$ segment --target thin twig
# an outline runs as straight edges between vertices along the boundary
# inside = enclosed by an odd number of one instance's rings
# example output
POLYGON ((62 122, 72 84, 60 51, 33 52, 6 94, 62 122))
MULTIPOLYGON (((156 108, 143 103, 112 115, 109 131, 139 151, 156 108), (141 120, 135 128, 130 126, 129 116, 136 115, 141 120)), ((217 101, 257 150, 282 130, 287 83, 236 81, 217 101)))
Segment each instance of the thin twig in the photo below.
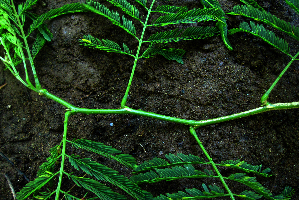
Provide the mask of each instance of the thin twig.
POLYGON ((2 85, 1 84, 0 89, 1 89, 8 84, 6 83, 2 85))
POLYGON ((16 194, 14 190, 13 186, 7 174, 4 174, 4 175, 7 180, 9 186, 11 190, 14 200, 16 199, 16 194))
POLYGON ((23 172, 18 169, 14 164, 14 163, 7 158, 4 154, 0 152, 0 156, 1 156, 9 163, 18 171, 18 173, 24 177, 26 181, 30 182, 30 181, 23 172))

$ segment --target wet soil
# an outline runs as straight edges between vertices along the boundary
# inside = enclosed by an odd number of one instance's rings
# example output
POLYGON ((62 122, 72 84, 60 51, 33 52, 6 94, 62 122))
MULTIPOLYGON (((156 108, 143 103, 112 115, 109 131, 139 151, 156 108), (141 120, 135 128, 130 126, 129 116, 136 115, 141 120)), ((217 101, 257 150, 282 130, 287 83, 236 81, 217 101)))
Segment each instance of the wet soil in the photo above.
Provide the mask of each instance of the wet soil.
MULTIPOLYGON (((224 45, 220 37, 176 43, 172 46, 186 50, 183 65, 160 56, 139 60, 127 104, 129 107, 185 119, 204 120, 228 115, 256 108, 261 105, 260 98, 273 82, 290 59, 258 38, 242 33, 228 37, 234 49, 230 52, 224 45)), ((125 43, 136 52, 137 41, 104 18, 91 13, 80 13, 61 16, 47 23, 54 36, 53 41, 47 43, 36 58, 36 70, 43 88, 76 106, 88 108, 119 108, 128 82, 133 62, 131 57, 87 48, 79 45, 78 41, 84 34, 90 34, 94 37, 113 40, 119 44, 125 43)), ((298 109, 268 112, 219 124, 198 128, 196 132, 207 151, 216 163, 227 160, 243 160, 253 165, 261 165, 265 168, 271 168, 273 176, 269 178, 257 177, 257 180, 275 194, 280 194, 286 185, 295 188, 295 194, 292 199, 298 199, 299 171, 299 150, 298 109)), ((30 180, 34 180, 39 167, 49 155, 50 148, 61 143, 65 108, 54 101, 45 98, 26 88, 19 82, 1 64, 0 69, 0 85, 7 83, 0 91, 0 115, 1 119, 0 138, 0 151, 10 159, 30 180)), ((168 153, 193 154, 205 158, 201 150, 185 125, 172 123, 139 116, 123 115, 88 115, 78 114, 70 118, 68 129, 68 140, 83 138, 101 142, 134 156, 139 163, 157 157, 165 158, 168 153)), ((299 65, 295 62, 285 74, 270 96, 269 101, 273 103, 298 101, 299 97, 298 89, 299 65)), ((143 184, 142 188, 147 190, 155 196, 195 187, 202 190, 201 183, 221 185, 218 180, 200 180, 167 181, 152 185, 143 184)), ((8 176, 15 190, 19 191, 27 182, 10 164, 0 157, 0 199, 6 200, 13 199, 4 174, 8 176)), ((297 24, 296 15, 281 1, 258 1, 263 7, 284 20, 297 24)), ((130 176, 130 171, 116 163, 84 151, 68 147, 67 153, 90 157, 119 171, 126 176, 130 176)), ((42 0, 34 7, 34 11, 40 14, 68 3, 78 2, 78 0, 42 0)), ((296 42, 276 31, 279 36, 291 42, 292 56, 299 50, 296 42)), ((237 27, 242 18, 228 16, 229 28, 237 27)), ((219 1, 227 13, 238 1, 225 1, 219 1)), ((182 1, 177 5, 185 5, 191 8, 200 6, 196 1, 182 1)), ((234 192, 249 189, 234 183, 228 183, 234 192)), ((72 191, 81 199, 85 193, 82 188, 73 187, 72 191)), ((74 185, 66 179, 63 188, 68 191, 74 185)), ((220 169, 225 176, 236 171, 220 169)), ((152 29, 147 32, 146 37, 159 29, 152 29)), ((208 166, 196 166, 203 171, 208 166)))

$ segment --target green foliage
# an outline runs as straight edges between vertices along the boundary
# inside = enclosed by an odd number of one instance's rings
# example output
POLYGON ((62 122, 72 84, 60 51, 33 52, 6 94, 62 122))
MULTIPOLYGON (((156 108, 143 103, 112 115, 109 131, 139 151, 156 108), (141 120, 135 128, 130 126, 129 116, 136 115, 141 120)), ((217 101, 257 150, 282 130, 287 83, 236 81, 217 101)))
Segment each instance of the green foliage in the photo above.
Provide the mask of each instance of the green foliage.
POLYGON ((37 191, 50 181, 56 174, 53 174, 49 172, 46 172, 36 178, 35 180, 31 181, 23 187, 21 191, 17 193, 17 199, 20 200, 26 199, 28 197, 33 193, 36 191, 37 191))
MULTIPOLYGON (((74 156, 69 156, 69 160, 73 167, 77 170, 81 170, 85 172, 87 174, 95 177, 97 180, 111 183, 112 184, 117 186, 122 189, 128 194, 138 199, 145 199, 150 197, 150 194, 141 190, 138 186, 130 181, 125 177, 123 175, 119 175, 118 172, 106 166, 90 160, 89 158, 78 159, 74 156)), ((84 184, 88 186, 88 182, 84 184)), ((97 193, 101 193, 101 191, 97 191, 97 193)))
POLYGON ((295 11, 297 12, 298 15, 299 13, 299 1, 297 0, 285 0, 288 5, 295 11))
POLYGON ((103 50, 108 52, 112 52, 116 53, 125 54, 132 56, 132 52, 128 47, 128 46, 123 43, 123 51, 121 48, 118 44, 110 40, 106 39, 102 39, 102 42, 100 39, 92 37, 93 36, 87 35, 82 37, 84 38, 79 40, 79 42, 85 46, 92 48, 103 50))
POLYGON ((252 34, 262 39, 269 44, 275 47, 279 50, 288 55, 290 50, 288 46, 288 44, 285 40, 278 37, 271 31, 268 30, 263 27, 263 25, 255 25, 255 23, 251 21, 250 23, 250 27, 249 24, 246 22, 242 22, 239 27, 238 29, 232 29, 229 31, 232 35, 233 34, 237 32, 247 32, 252 34))
POLYGON ((199 190, 194 188, 190 189, 186 189, 186 192, 180 191, 178 193, 168 194, 170 193, 165 194, 168 196, 161 195, 153 199, 156 200, 169 200, 169 198, 176 200, 181 199, 203 199, 220 197, 229 196, 223 192, 225 191, 219 187, 215 185, 210 185, 207 187, 203 182, 202 186, 204 190, 202 191, 199 190))
POLYGON ((214 36, 215 35, 219 35, 219 30, 215 27, 188 27, 188 28, 184 30, 176 29, 169 31, 159 32, 150 36, 146 42, 157 43, 163 43, 176 42, 184 40, 203 39, 214 36))
POLYGON ((271 175, 267 174, 272 170, 269 168, 265 168, 267 169, 262 170, 262 165, 256 165, 256 166, 246 163, 248 162, 237 160, 228 160, 226 161, 221 161, 221 166, 229 167, 244 171, 247 173, 253 173, 262 176, 266 177, 270 177, 271 175))
MULTIPOLYGON (((105 6, 97 2, 91 0, 87 0, 86 3, 85 8, 86 6, 89 10, 90 11, 105 17, 110 20, 113 24, 118 26, 123 29, 130 34, 135 37, 136 37, 136 30, 134 26, 133 22, 127 19, 123 16, 122 17, 122 22, 121 20, 118 12, 111 11, 105 6)), ((122 4, 118 4, 118 7, 121 7, 121 5, 122 4)), ((124 7, 122 7, 125 11, 127 9, 124 7)))
POLYGON ((81 186, 87 190, 97 195, 100 199, 113 200, 126 200, 126 198, 124 196, 113 191, 108 187, 103 184, 98 182, 98 181, 88 178, 73 176, 75 175, 70 175, 69 177, 71 178, 73 182, 75 182, 77 186, 81 187, 81 186))
MULTIPOLYGON (((28 11, 38 0, 28 0, 16 6, 9 0, 0 0, 0 42, 4 49, 4 56, 0 58, 13 75, 27 87, 59 103, 67 108, 65 115, 63 138, 61 144, 52 148, 46 162, 41 165, 36 179, 28 183, 17 195, 17 199, 25 199, 31 195, 40 199, 49 199, 56 194, 55 199, 59 199, 62 193, 69 199, 79 199, 71 195, 71 191, 62 191, 63 176, 66 176, 78 186, 82 187, 100 199, 127 199, 124 195, 114 192, 106 183, 116 186, 132 197, 138 199, 203 199, 229 196, 232 200, 236 197, 253 200, 263 197, 270 199, 290 199, 293 193, 291 187, 286 187, 282 194, 275 196, 257 181, 255 177, 249 177, 247 173, 269 177, 270 168, 262 169, 262 165, 255 166, 239 160, 229 160, 216 164, 207 152, 198 138, 194 127, 207 123, 204 125, 235 119, 238 114, 242 117, 258 113, 256 109, 210 121, 206 120, 200 121, 181 119, 144 111, 132 109, 126 106, 127 99, 138 59, 152 57, 159 54, 170 60, 174 60, 182 64, 185 50, 168 47, 168 43, 188 40, 201 39, 221 35, 223 42, 229 50, 233 49, 228 39, 228 34, 234 34, 240 32, 246 32, 258 37, 284 53, 292 57, 291 65, 299 54, 293 57, 289 54, 290 50, 286 41, 278 37, 262 25, 244 22, 240 23, 240 28, 228 29, 224 12, 217 0, 201 0, 202 8, 194 8, 190 10, 186 7, 163 5, 158 6, 154 9, 155 0, 148 2, 144 0, 136 0, 137 7, 125 0, 106 0, 122 11, 124 16, 95 1, 87 0, 85 4, 81 3, 68 4, 56 9, 51 10, 39 16, 28 11), (78 12, 92 12, 108 19, 113 24, 124 30, 134 38, 138 43, 136 55, 124 42, 122 46, 111 40, 96 38, 90 35, 86 35, 78 41, 84 46, 109 52, 130 55, 135 59, 127 89, 123 98, 120 109, 89 109, 76 107, 50 93, 40 85, 34 66, 34 59, 47 41, 51 41, 53 35, 46 26, 45 22, 61 15, 78 12), (160 158, 155 158, 138 165, 134 157, 128 154, 123 154, 118 150, 99 142, 83 139, 67 140, 68 117, 76 113, 93 114, 133 114, 190 125, 190 132, 193 136, 209 161, 194 155, 170 154, 165 156, 167 160, 160 158), (155 198, 148 192, 141 189, 138 184, 191 178, 218 178, 223 186, 202 184, 202 190, 194 188, 172 194, 161 195, 155 198), (75 155, 68 155, 66 150, 67 145, 88 151, 110 159, 133 170, 133 176, 129 179, 103 164, 99 163, 88 158, 81 158, 75 155), (166 31, 154 33, 145 40, 145 32, 149 26, 157 26, 179 25, 186 28, 177 28, 172 30, 165 26, 166 31), (226 183, 227 179, 247 186, 251 189, 237 194, 232 192, 226 183), (38 191, 43 187, 49 184, 58 175, 57 187, 53 192, 38 191), (228 176, 223 176, 217 166, 239 170, 246 173, 235 173, 228 176), (209 21, 215 22, 215 26, 187 27, 183 25, 209 21), (86 173, 84 176, 78 176, 72 172, 68 172, 64 167, 67 159, 74 170, 86 173), (35 82, 35 86, 30 82, 27 67, 28 59, 35 82), (24 27, 26 17, 33 21, 27 34, 25 34, 24 27), (27 39, 34 30, 38 30, 33 44, 29 45, 27 39), (26 78, 19 77, 19 70, 15 67, 22 62, 26 78), (211 169, 196 170, 197 168, 208 165, 211 169), (153 13, 157 14, 156 19, 149 20, 153 13), (142 53, 142 44, 149 44, 142 53), (140 12, 145 12, 146 19, 142 18, 140 12), (60 163, 59 171, 54 167, 60 163), (140 23, 137 27, 132 21, 140 23), (134 28, 142 26, 140 30, 134 28), (128 19, 133 17, 133 21, 128 19), (140 6, 142 11, 138 10, 140 6)), ((241 15, 273 27, 299 40, 299 29, 265 11, 253 0, 240 0, 247 6, 235 6, 229 15, 241 15)), ((299 108, 299 102, 287 104, 272 105, 266 104, 258 112, 264 112, 273 108, 280 109, 299 108)), ((292 0, 285 1, 298 13, 298 1, 292 0)))
POLYGON ((107 146, 102 143, 83 139, 78 139, 71 142, 70 143, 74 145, 76 148, 80 148, 96 153, 100 155, 117 161, 124 165, 125 165, 130 168, 132 168, 137 164, 135 158, 130 155, 126 154, 120 154, 121 153, 120 151, 115 149, 110 146, 107 146), (114 154, 118 154, 119 155, 112 155, 114 154))
POLYGON ((254 19, 254 20, 263 22, 266 24, 286 33, 292 37, 297 40, 299 40, 299 28, 291 25, 291 24, 285 21, 280 19, 268 12, 262 10, 262 11, 251 6, 244 6, 246 5, 240 6, 238 5, 233 8, 233 12, 228 13, 228 14, 235 15, 241 15, 250 18, 254 19))

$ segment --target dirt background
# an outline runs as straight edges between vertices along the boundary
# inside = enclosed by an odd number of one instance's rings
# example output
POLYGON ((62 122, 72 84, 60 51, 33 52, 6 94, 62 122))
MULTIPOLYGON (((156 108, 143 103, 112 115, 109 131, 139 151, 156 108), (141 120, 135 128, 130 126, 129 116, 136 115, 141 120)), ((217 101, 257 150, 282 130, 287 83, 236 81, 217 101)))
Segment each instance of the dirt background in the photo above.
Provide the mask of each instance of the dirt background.
MULTIPOLYGON (((290 59, 261 40, 248 34, 240 33, 229 37, 234 50, 229 52, 219 36, 209 39, 180 42, 172 46, 186 50, 183 65, 167 60, 161 56, 139 60, 127 104, 129 107, 185 119, 204 120, 246 111, 260 106, 260 98, 279 74, 290 59)), ((47 43, 36 58, 36 69, 43 88, 76 106, 90 108, 119 108, 128 82, 133 62, 132 57, 87 48, 79 45, 78 39, 88 33, 98 38, 112 40, 120 44, 125 43, 136 53, 137 41, 121 29, 111 24, 109 20, 92 13, 81 13, 62 16, 47 23, 54 36, 53 41, 47 43)), ((292 199, 299 199, 298 191, 299 179, 299 150, 298 109, 270 112, 219 124, 198 128, 197 133, 204 146, 215 162, 240 159, 252 164, 271 168, 273 176, 269 178, 258 177, 256 179, 275 194, 279 194, 286 185, 295 188, 295 194, 292 199)), ((35 178, 39 167, 49 155, 50 148, 61 143, 65 108, 54 101, 45 98, 26 88, 12 76, 13 75, 0 64, 0 85, 7 83, 0 91, 0 151, 5 155, 31 180, 35 178)), ((188 126, 138 116, 118 115, 88 115, 78 114, 69 118, 68 139, 83 138, 101 142, 134 156, 139 163, 157 157, 165 158, 165 154, 172 153, 192 154, 205 157, 188 130, 188 126)), ((298 101, 299 97, 298 88, 299 66, 296 61, 286 73, 270 96, 269 101, 273 103, 298 101)), ((201 183, 221 185, 218 180, 200 180, 167 181, 152 185, 145 184, 141 187, 151 192, 155 196, 195 187, 202 190, 201 183)), ((28 182, 10 164, 0 157, 0 199, 6 200, 13 199, 4 174, 8 176, 17 192, 28 182)), ((273 14, 295 25, 299 24, 297 16, 283 1, 257 1, 273 14)), ((130 171, 114 162, 86 152, 69 147, 66 152, 79 154, 83 157, 90 157, 117 170, 122 174, 129 176, 130 171)), ((39 14, 79 0, 40 0, 34 8, 35 12, 39 14)), ((229 28, 237 27, 244 18, 227 15, 229 28)), ((176 5, 183 5, 191 8, 200 7, 199 1, 177 1, 176 5)), ((296 42, 276 31, 276 33, 289 41, 293 56, 299 49, 296 42)), ((220 1, 226 13, 240 1, 220 1)), ((74 187, 71 191, 81 199, 85 193, 82 188, 74 187)), ((249 188, 228 182, 233 191, 241 191, 249 188)), ((73 184, 64 179, 63 190, 70 190, 73 184)), ((164 28, 154 28, 147 31, 146 38, 153 33, 164 28)), ((222 173, 227 176, 235 171, 222 169, 222 173)), ((209 166, 197 166, 202 170, 209 166)), ((137 25, 137 33, 141 27, 137 25)), ((111 8, 110 4, 103 3, 111 8)))

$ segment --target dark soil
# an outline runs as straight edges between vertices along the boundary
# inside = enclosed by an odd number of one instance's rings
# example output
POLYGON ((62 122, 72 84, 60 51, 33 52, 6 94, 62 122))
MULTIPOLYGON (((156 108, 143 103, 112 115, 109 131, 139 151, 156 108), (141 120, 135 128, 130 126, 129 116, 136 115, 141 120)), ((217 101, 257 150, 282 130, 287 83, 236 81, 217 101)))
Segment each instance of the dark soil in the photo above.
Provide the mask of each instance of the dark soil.
MULTIPOLYGON (((261 40, 248 34, 239 33, 229 37, 234 50, 230 51, 226 48, 220 37, 176 43, 175 47, 186 50, 183 65, 167 60, 160 55, 146 60, 139 60, 127 104, 129 107, 185 119, 204 120, 228 115, 256 108, 261 105, 260 98, 273 82, 290 59, 261 40)), ((120 44, 124 43, 136 52, 137 42, 128 34, 104 18, 92 13, 80 13, 61 16, 47 23, 54 36, 53 41, 47 43, 36 58, 36 69, 43 88, 76 106, 88 108, 119 108, 130 76, 133 59, 129 56, 90 49, 79 45, 78 39, 87 33, 99 38, 112 40, 120 44)), ((296 190, 292 199, 299 199, 298 191, 299 181, 299 148, 298 109, 290 110, 274 111, 219 124, 198 128, 197 133, 204 146, 215 162, 240 159, 254 165, 261 165, 265 168, 271 168, 273 176, 269 178, 258 177, 256 179, 275 194, 281 193, 285 186, 291 186, 296 190)), ((49 155, 50 148, 60 143, 62 137, 65 108, 52 100, 47 99, 28 89, 15 79, 13 75, 1 65, 0 70, 0 85, 7 83, 0 91, 1 126, 0 131, 0 151, 10 159, 30 180, 34 180, 39 167, 49 155)), ((101 142, 134 156, 139 163, 157 157, 165 158, 168 153, 194 154, 205 158, 201 150, 189 132, 188 126, 138 116, 120 115, 88 115, 78 114, 70 118, 68 129, 68 139, 83 138, 101 142)), ((290 68, 270 95, 269 101, 273 103, 298 101, 299 97, 298 89, 299 67, 296 61, 290 68)), ((7 161, 0 156, 0 199, 8 200, 13 198, 4 174, 8 176, 15 190, 19 191, 28 182, 7 161)), ((152 185, 143 184, 142 188, 149 191, 155 196, 195 187, 202 190, 201 183, 221 185, 218 180, 200 180, 167 181, 152 185)), ((266 9, 277 16, 296 25, 298 21, 283 1, 257 1, 266 9)), ((114 168, 129 177, 131 172, 114 162, 86 152, 69 147, 66 152, 92 158, 114 168)), ((36 13, 41 14, 47 11, 78 0, 42 0, 33 8, 36 13)), ((224 0, 219 2, 227 13, 238 1, 228 1, 224 0)), ((237 27, 242 18, 228 16, 229 28, 237 27)), ((199 1, 181 1, 178 5, 185 5, 190 8, 199 6, 199 1)), ((81 199, 85 193, 82 188, 74 187, 71 191, 81 199)), ((228 182, 233 191, 242 191, 248 188, 228 182)), ((65 178, 63 186, 67 191, 74 185, 65 178)), ((291 45, 292 56, 299 50, 297 45, 291 45)), ((221 173, 228 175, 235 171, 221 169, 221 173)), ((296 42, 276 31, 280 36, 295 44, 296 42)), ((159 28, 150 30, 146 33, 154 33, 159 28)), ((203 170, 208 166, 197 166, 203 170)), ((67 171, 71 170, 68 164, 67 171)))

